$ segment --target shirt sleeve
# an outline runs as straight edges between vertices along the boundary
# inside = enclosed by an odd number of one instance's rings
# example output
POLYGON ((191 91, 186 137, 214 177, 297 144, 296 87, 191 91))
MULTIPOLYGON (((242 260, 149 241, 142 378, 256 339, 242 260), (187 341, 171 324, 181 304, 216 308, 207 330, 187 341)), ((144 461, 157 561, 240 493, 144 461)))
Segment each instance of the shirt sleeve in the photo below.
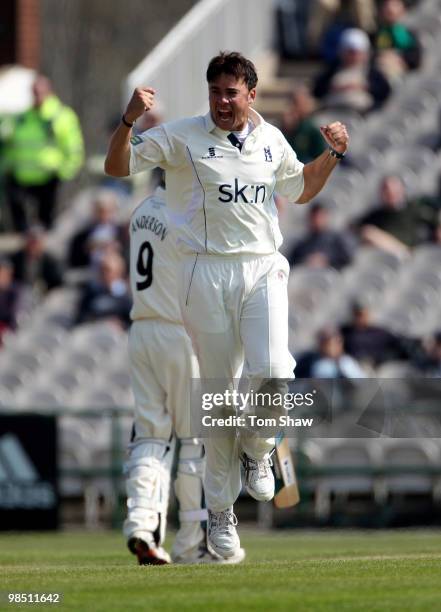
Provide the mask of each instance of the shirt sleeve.
POLYGON ((129 170, 131 175, 157 167, 166 168, 171 158, 171 148, 169 139, 163 126, 159 126, 150 129, 140 134, 133 136, 130 140, 130 159, 129 170))
POLYGON ((298 160, 297 156, 284 137, 282 137, 282 160, 276 174, 276 184, 275 189, 279 194, 288 198, 291 202, 295 202, 301 195, 304 189, 304 181, 303 172, 304 164, 298 160))

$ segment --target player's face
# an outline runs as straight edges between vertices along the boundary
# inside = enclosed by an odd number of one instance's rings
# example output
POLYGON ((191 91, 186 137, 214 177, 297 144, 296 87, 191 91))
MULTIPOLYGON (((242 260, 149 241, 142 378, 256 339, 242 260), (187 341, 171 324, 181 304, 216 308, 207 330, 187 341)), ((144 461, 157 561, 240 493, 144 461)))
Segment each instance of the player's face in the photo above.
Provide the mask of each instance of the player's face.
POLYGON ((218 78, 209 84, 209 103, 211 116, 215 124, 220 128, 226 131, 238 131, 243 129, 246 125, 248 118, 249 107, 253 103, 256 93, 255 89, 248 90, 248 87, 243 79, 236 79, 233 75, 221 74, 218 78))

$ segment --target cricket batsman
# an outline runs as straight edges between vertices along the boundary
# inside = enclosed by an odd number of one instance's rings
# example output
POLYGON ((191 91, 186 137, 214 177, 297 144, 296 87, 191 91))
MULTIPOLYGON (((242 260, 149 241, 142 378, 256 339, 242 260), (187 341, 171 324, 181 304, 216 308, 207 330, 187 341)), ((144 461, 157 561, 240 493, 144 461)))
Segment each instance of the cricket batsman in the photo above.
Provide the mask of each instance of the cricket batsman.
MULTIPOLYGON (((243 363, 243 375, 257 392, 261 387, 278 393, 282 382, 292 378, 295 363, 288 349, 288 262, 278 251, 282 241, 274 198, 275 191, 300 204, 308 202, 320 192, 331 173, 347 151, 348 133, 343 123, 335 122, 320 128, 329 149, 304 166, 279 130, 265 121, 252 107, 256 96, 257 74, 252 62, 237 52, 222 52, 209 62, 207 72, 209 111, 205 116, 197 116, 160 125, 131 139, 131 128, 138 117, 152 107, 155 91, 147 86, 136 89, 109 144, 105 168, 112 176, 125 176, 158 166, 166 170, 167 203, 176 218, 178 246, 182 263, 179 289, 182 318, 197 354, 202 380, 224 379, 226 389, 243 363)), ((208 514, 208 542, 215 552, 226 559, 234 557, 240 549, 233 506, 241 490, 240 463, 244 465, 246 490, 256 500, 267 501, 274 496, 274 479, 269 465, 275 439, 240 433, 233 430, 230 435, 214 436, 205 439, 206 467, 204 485, 208 514)))
MULTIPOLYGON (((179 528, 172 548, 172 561, 179 563, 223 563, 223 559, 208 549, 206 539, 207 512, 203 500, 204 449, 201 441, 190 434, 190 380, 199 377, 198 365, 188 336, 183 327, 177 293, 179 258, 165 203, 164 188, 160 185, 153 196, 144 200, 133 212, 130 221, 130 280, 133 299, 132 323, 129 335, 129 363, 135 402, 135 418, 128 460, 125 466, 128 514, 123 528, 129 547, 142 565, 154 565, 170 563, 171 559, 162 546, 165 535, 171 469, 174 451, 173 436, 177 437, 177 475, 174 485, 179 508, 179 528)), ((228 562, 240 562, 245 556, 241 548, 228 562)))

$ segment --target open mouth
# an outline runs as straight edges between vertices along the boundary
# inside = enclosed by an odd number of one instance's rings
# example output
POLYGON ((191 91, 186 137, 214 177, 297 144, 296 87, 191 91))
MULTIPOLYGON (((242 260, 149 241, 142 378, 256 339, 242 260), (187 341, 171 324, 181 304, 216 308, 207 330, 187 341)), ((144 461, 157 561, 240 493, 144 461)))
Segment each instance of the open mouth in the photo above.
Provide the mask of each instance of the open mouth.
POLYGON ((231 111, 229 110, 218 110, 217 113, 218 118, 221 123, 227 123, 231 121, 233 116, 231 111))

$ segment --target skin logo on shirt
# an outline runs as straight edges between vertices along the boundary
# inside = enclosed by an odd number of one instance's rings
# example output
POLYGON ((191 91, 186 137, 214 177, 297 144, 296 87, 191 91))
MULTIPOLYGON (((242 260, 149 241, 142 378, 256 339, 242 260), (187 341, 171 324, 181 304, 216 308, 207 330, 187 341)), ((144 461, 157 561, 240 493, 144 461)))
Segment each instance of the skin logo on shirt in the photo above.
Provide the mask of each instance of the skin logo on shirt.
POLYGON ((258 185, 250 184, 240 185, 239 181, 236 177, 234 180, 234 184, 221 184, 219 187, 219 191, 222 196, 218 198, 220 202, 249 203, 264 203, 266 199, 266 187, 262 184, 258 185))
POLYGON ((135 135, 130 138, 130 143, 133 145, 137 145, 142 143, 143 142, 142 138, 138 135, 135 135))
POLYGON ((264 149, 265 161, 270 162, 272 162, 273 161, 272 156, 272 154, 269 146, 265 146, 264 149))
POLYGON ((208 148, 208 155, 206 155, 202 156, 202 159, 216 159, 223 158, 223 155, 217 155, 216 153, 216 149, 214 146, 208 148))

